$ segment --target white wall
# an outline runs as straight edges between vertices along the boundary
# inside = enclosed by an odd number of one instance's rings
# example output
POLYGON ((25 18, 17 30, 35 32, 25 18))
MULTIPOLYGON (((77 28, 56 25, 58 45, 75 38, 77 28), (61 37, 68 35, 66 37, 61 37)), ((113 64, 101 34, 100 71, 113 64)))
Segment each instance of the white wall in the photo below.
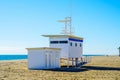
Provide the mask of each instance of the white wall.
POLYGON ((83 52, 83 42, 75 41, 67 40, 70 38, 50 38, 50 41, 68 41, 68 43, 66 44, 50 44, 50 47, 57 48, 61 48, 61 58, 69 58, 67 57, 72 58, 77 58, 82 56, 83 52), (72 42, 72 46, 70 46, 70 42, 72 42), (82 45, 82 47, 80 47, 80 42, 82 45), (75 46, 75 43, 77 43, 77 46, 75 46))
POLYGON ((28 68, 31 69, 36 69, 45 68, 45 55, 43 51, 39 50, 29 50, 28 53, 28 68))
POLYGON ((31 69, 45 69, 56 68, 60 68, 60 50, 28 50, 28 68, 31 69))
MULTIPOLYGON (((50 47, 53 48, 61 48, 61 50, 60 57, 63 58, 68 58, 69 50, 69 41, 66 45, 66 43, 60 44, 50 44, 50 47)), ((50 41, 68 41, 68 38, 50 38, 50 41)))
POLYGON ((70 41, 69 43, 71 43, 72 42, 72 46, 69 44, 69 54, 70 52, 69 57, 72 58, 77 58, 82 56, 83 50, 83 43, 81 42, 74 41, 70 41), (82 44, 81 48, 80 46, 80 42, 82 44), (77 44, 77 46, 74 45, 77 44))

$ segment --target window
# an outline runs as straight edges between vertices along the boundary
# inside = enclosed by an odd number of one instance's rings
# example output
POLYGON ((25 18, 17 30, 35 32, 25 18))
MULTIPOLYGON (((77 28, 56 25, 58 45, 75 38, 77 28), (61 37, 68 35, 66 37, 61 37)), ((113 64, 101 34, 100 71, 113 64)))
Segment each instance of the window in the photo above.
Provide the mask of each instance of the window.
POLYGON ((70 46, 72 46, 72 42, 70 42, 70 46))
POLYGON ((77 47, 77 43, 75 43, 76 48, 77 47))
POLYGON ((68 41, 59 41, 59 43, 68 43, 68 41))
POLYGON ((80 42, 80 47, 82 47, 82 44, 80 42))
POLYGON ((50 41, 51 44, 57 44, 59 42, 57 41, 50 41))
POLYGON ((62 44, 66 43, 65 44, 69 42, 67 41, 50 41, 51 44, 58 44, 58 43, 62 44))

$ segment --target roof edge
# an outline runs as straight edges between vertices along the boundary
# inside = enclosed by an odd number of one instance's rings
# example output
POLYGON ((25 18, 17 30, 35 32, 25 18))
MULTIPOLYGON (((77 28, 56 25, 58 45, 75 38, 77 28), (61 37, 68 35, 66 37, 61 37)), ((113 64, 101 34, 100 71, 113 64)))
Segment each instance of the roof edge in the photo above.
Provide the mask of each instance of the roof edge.
POLYGON ((73 38, 83 40, 84 38, 72 35, 41 35, 45 37, 56 38, 73 38))
POLYGON ((56 48, 46 47, 39 47, 37 48, 25 48, 28 50, 62 50, 60 48, 56 48))

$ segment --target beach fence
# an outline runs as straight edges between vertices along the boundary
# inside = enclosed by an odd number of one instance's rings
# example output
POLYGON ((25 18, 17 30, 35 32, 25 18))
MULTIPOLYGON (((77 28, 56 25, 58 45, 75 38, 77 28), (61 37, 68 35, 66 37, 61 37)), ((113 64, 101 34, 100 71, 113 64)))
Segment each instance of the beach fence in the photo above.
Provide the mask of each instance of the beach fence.
MULTIPOLYGON (((71 67, 75 67, 79 68, 84 65, 92 61, 90 60, 92 59, 91 56, 81 56, 83 57, 79 57, 76 61, 76 58, 72 59, 71 57, 69 60, 69 65, 73 66, 71 67)), ((61 60, 65 60, 66 65, 68 63, 67 60, 67 59, 63 59, 61 60)))
POLYGON ((76 65, 76 67, 80 67, 90 62, 91 62, 91 57, 89 56, 82 56, 82 57, 78 59, 78 61, 76 65))

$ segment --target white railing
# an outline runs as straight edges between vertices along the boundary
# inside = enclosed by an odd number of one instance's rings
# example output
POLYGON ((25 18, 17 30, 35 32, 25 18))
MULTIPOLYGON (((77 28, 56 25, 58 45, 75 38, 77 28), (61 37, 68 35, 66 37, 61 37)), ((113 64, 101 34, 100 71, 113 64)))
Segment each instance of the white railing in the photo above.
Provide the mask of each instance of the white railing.
POLYGON ((84 62, 88 62, 86 63, 91 62, 91 57, 89 56, 84 56, 82 57, 83 61, 84 62))
POLYGON ((79 58, 78 65, 76 66, 80 67, 85 64, 91 62, 91 57, 89 56, 81 56, 83 57, 79 58))

